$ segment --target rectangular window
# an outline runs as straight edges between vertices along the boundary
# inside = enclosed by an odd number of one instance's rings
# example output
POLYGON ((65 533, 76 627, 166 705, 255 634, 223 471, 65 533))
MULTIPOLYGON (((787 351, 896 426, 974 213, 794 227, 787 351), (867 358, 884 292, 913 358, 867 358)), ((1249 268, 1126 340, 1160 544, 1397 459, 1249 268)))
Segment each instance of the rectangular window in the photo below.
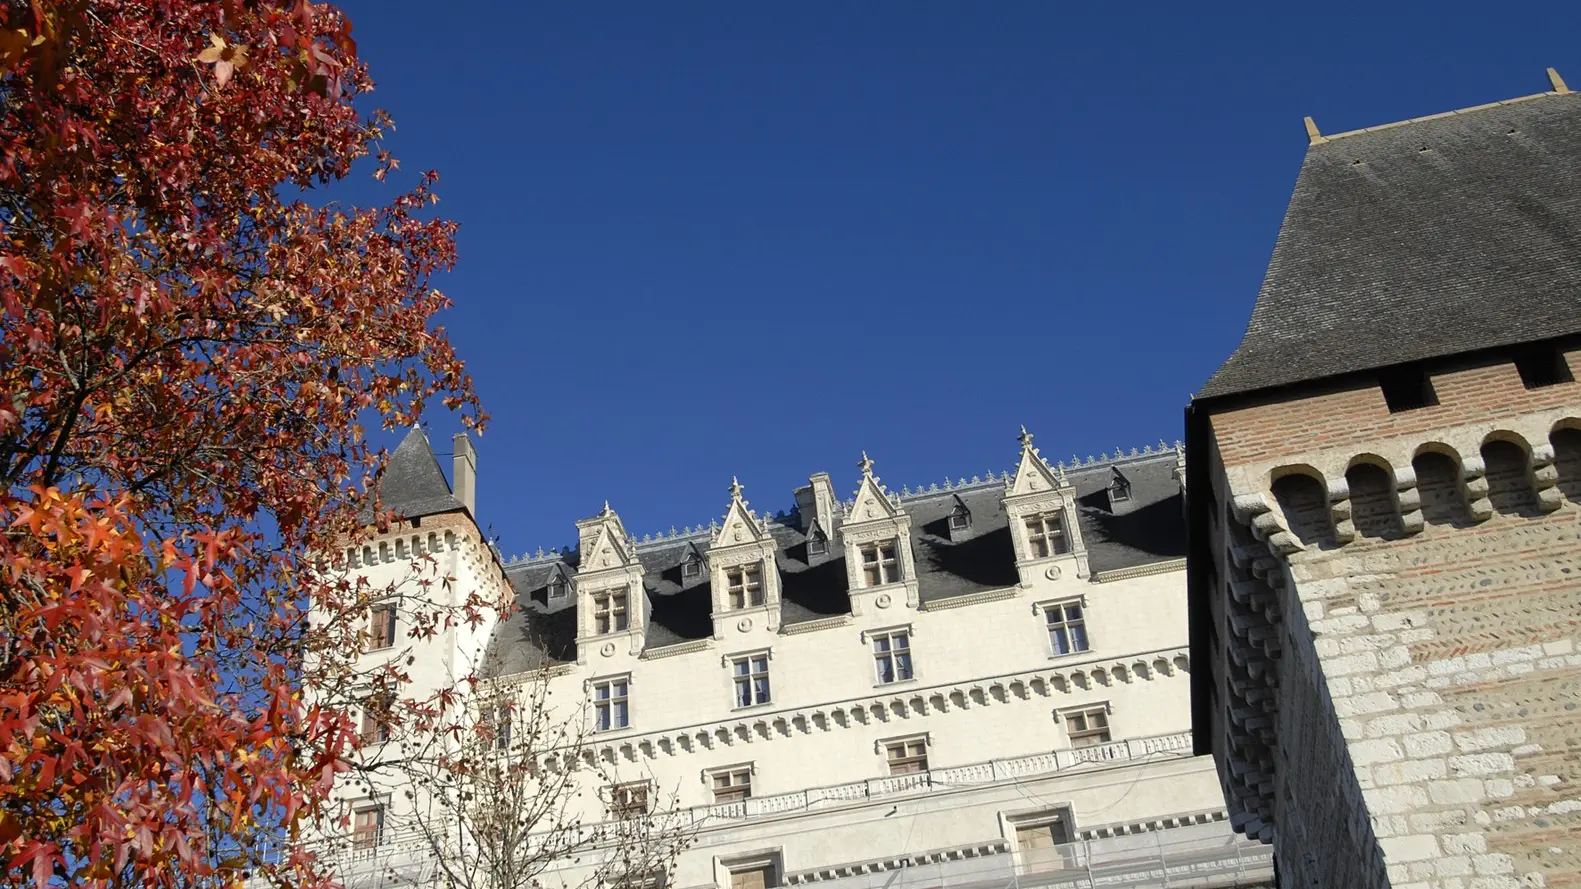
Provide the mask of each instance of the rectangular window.
POLYGON ((807 543, 807 551, 809 556, 816 555, 823 555, 827 553, 827 540, 820 534, 816 534, 808 538, 807 543))
POLYGON ((1030 558, 1043 558, 1066 553, 1068 549, 1060 513, 1051 511, 1030 517, 1025 521, 1030 558))
POLYGON ((511 744, 512 718, 512 707, 506 703, 498 706, 485 709, 482 714, 483 718, 483 724, 492 735, 493 746, 498 750, 507 750, 511 744))
POLYGON ((376 699, 371 699, 363 705, 361 720, 360 735, 363 744, 374 744, 389 741, 389 726, 387 720, 387 708, 382 706, 382 702, 376 699))
POLYGON ((748 707, 770 703, 771 697, 767 654, 758 654, 731 659, 736 708, 748 707))
POLYGON ((971 525, 971 516, 969 511, 963 506, 957 506, 951 513, 949 517, 949 529, 953 531, 961 531, 969 529, 971 525))
POLYGON ((615 785, 610 788, 611 796, 610 811, 615 818, 628 819, 647 814, 649 801, 648 783, 644 781, 615 785))
POLYGON ((369 634, 369 645, 371 650, 376 650, 392 647, 395 642, 396 620, 396 613, 393 605, 381 605, 373 608, 370 615, 369 634))
POLYGON ((772 867, 768 865, 731 868, 730 875, 730 889, 767 889, 775 884, 772 879, 771 874, 772 867))
POLYGON ((1072 712, 1065 714, 1068 735, 1073 748, 1088 747, 1111 742, 1106 710, 1102 707, 1088 710, 1072 712))
POLYGON ((885 746, 890 776, 923 772, 928 770, 926 750, 926 740, 922 738, 911 738, 885 742, 885 746))
POLYGON ((862 545, 860 551, 864 582, 865 586, 872 587, 896 582, 900 580, 898 565, 896 541, 891 540, 862 545))
POLYGON ((735 610, 764 605, 761 565, 753 564, 726 570, 727 601, 730 609, 735 610))
POLYGON ((711 787, 715 804, 724 804, 740 802, 751 797, 751 768, 747 766, 720 770, 711 774, 711 787))
POLYGON ((382 805, 372 805, 359 808, 354 811, 353 820, 352 847, 357 850, 373 849, 380 844, 384 819, 384 809, 382 805))
POLYGON ((1072 842, 1068 823, 1060 816, 1055 816, 1053 820, 1035 824, 1021 824, 1016 826, 1017 847, 1021 853, 1024 868, 1031 873, 1059 869, 1066 864, 1059 846, 1072 842))
POLYGON ((694 578, 702 575, 702 561, 694 555, 687 558, 683 564, 683 577, 688 578, 694 578))
POLYGON ((549 597, 552 599, 564 598, 568 593, 569 589, 569 585, 564 577, 558 575, 554 577, 549 586, 549 597))
POLYGON ((1053 654, 1057 656, 1089 651, 1089 642, 1085 625, 1083 608, 1079 602, 1070 602, 1049 605, 1044 609, 1053 654))
POLYGON ((627 606, 627 595, 625 591, 599 593, 593 597, 595 626, 595 634, 600 635, 625 631, 630 627, 627 606))
POLYGON ((909 644, 909 632, 902 630, 878 634, 872 636, 873 650, 875 660, 877 681, 882 684, 913 679, 913 668, 909 644))
POLYGON ((628 705, 629 679, 623 678, 602 680, 594 683, 594 701, 596 730, 603 731, 622 729, 629 726, 629 709, 628 705))

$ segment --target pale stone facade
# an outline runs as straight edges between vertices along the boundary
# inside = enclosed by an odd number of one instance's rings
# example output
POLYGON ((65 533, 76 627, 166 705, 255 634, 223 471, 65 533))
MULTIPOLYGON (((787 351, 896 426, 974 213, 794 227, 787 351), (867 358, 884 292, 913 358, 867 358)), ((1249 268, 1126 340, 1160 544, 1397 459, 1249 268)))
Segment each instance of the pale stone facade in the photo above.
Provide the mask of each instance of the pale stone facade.
POLYGON ((1417 889, 1502 889, 1581 886, 1581 587, 1581 385, 1581 318, 1575 308, 1576 245, 1543 220, 1572 219, 1581 191, 1581 106, 1555 75, 1552 93, 1343 136, 1316 134, 1245 340, 1188 412, 1194 708, 1199 752, 1214 753, 1235 829, 1274 845, 1282 886, 1417 889))
MULTIPOLYGON (((433 552, 456 589, 491 588, 514 595, 522 609, 505 624, 450 631, 417 648, 398 642, 366 657, 413 657, 417 685, 439 686, 479 672, 504 685, 549 664, 556 718, 580 719, 590 697, 623 698, 621 709, 596 709, 589 754, 610 767, 618 783, 639 782, 674 805, 665 817, 689 826, 694 841, 666 880, 672 887, 726 887, 762 868, 765 886, 828 883, 857 887, 984 881, 1139 885, 1253 886, 1272 875, 1267 849, 1231 834, 1211 761, 1192 756, 1179 453, 1171 447, 1051 469, 1024 434, 1015 472, 898 494, 882 486, 864 454, 854 496, 841 502, 827 473, 814 474, 789 513, 759 516, 733 482, 712 527, 636 539, 609 505, 577 524, 578 549, 511 560, 480 541, 468 490, 438 492, 427 442, 415 431, 397 454, 404 485, 427 489, 406 499, 437 511, 414 515, 350 554, 375 585, 398 580, 409 564, 399 553, 433 552), (713 777, 724 770, 751 787, 726 801, 715 798, 713 777)), ((347 880, 372 883, 395 877, 421 886, 435 874, 403 825, 422 788, 387 786, 342 794, 351 810, 378 811, 378 840, 339 855, 347 880)), ((588 824, 611 819, 609 787, 588 787, 579 814, 588 824)), ((578 884, 587 862, 569 863, 544 875, 549 885, 578 884)), ((468 445, 456 475, 471 480, 477 464, 468 445)))

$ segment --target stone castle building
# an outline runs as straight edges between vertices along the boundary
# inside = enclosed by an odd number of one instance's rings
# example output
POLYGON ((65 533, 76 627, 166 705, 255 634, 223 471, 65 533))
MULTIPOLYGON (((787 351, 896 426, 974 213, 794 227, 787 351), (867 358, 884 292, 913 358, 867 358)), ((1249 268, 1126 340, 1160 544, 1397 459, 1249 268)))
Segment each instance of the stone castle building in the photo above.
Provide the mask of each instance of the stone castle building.
POLYGON ((1274 844, 1282 886, 1423 889, 1581 887, 1581 592, 1581 101, 1550 69, 1551 92, 1339 135, 1323 135, 1308 119, 1309 147, 1244 339, 1187 411, 1192 675, 1197 750, 1214 754, 1235 829, 1274 844))
MULTIPOLYGON (((477 671, 504 683, 545 670, 567 717, 590 720, 588 753, 618 773, 607 786, 585 788, 576 816, 589 825, 626 819, 666 794, 694 839, 665 881, 670 887, 883 887, 959 885, 1264 886, 1273 869, 1266 846, 1233 835, 1211 760, 1192 756, 1186 612, 1183 456, 1169 446, 1050 466, 1023 431, 1013 471, 895 492, 882 485, 865 454, 842 497, 829 473, 814 473, 777 514, 754 512, 738 482, 721 491, 721 517, 706 527, 637 537, 609 504, 576 524, 576 548, 505 559, 482 536, 474 519, 477 458, 465 436, 456 437, 452 491, 424 434, 415 428, 393 454, 380 490, 401 521, 345 554, 347 567, 380 585, 410 570, 412 556, 432 555, 457 587, 508 591, 520 607, 502 624, 452 628, 419 645, 408 644, 402 606, 376 613, 370 659, 412 657, 416 695, 477 671)), ((331 857, 353 885, 433 885, 431 850, 410 832, 411 787, 342 791, 352 830, 331 857)), ((544 875, 546 886, 578 885, 587 862, 568 862, 544 875)))

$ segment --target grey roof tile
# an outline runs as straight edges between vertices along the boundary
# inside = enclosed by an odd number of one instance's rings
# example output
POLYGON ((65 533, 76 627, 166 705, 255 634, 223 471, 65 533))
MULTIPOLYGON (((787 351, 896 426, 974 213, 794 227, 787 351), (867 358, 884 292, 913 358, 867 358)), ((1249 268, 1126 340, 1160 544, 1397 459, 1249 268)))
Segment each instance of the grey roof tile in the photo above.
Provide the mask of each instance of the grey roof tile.
POLYGON ((378 484, 378 488, 383 507, 393 511, 402 518, 412 518, 463 510, 463 505, 455 498, 424 432, 415 425, 391 455, 378 484))
MULTIPOLYGON (((1181 495, 1174 477, 1175 453, 1167 451, 1067 470, 1079 500, 1079 517, 1092 571, 1106 571, 1180 558, 1186 549, 1181 495), (1111 505, 1107 492, 1116 464, 1130 483, 1131 500, 1111 505)), ((902 507, 912 518, 912 544, 916 562, 919 598, 925 603, 1010 586, 1018 582, 1008 524, 1002 505, 1003 483, 996 481, 902 498, 902 507), (972 513, 970 533, 952 540, 947 518, 959 502, 972 513)), ((558 559, 543 559, 506 567, 521 607, 496 633, 485 663, 485 674, 501 675, 530 669, 547 661, 563 662, 575 660, 576 607, 574 597, 555 603, 548 601, 548 585, 558 559)), ((710 578, 683 578, 681 564, 693 546, 706 549, 707 534, 638 545, 644 571, 643 584, 651 612, 643 644, 650 649, 706 638, 712 633, 710 578)), ((777 545, 782 598, 780 619, 786 625, 851 613, 844 558, 833 545, 828 556, 810 556, 796 514, 767 522, 777 545)), ((562 559, 574 569, 577 557, 574 552, 562 559)))
POLYGON ((1224 396, 1412 361, 1581 333, 1581 93, 1550 94, 1338 136, 1308 148, 1264 281, 1240 346, 1203 387, 1198 397, 1224 396))

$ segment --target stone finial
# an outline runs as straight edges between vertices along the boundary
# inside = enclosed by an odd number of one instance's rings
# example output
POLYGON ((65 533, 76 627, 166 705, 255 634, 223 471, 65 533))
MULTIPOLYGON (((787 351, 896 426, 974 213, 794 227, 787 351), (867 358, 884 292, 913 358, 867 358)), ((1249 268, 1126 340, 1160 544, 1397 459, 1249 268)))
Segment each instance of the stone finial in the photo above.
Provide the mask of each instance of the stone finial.
POLYGON ((731 484, 728 489, 733 501, 742 499, 743 487, 736 476, 733 476, 731 484))
POLYGON ((1020 433, 1017 440, 1022 444, 1023 448, 1031 448, 1034 435, 1028 431, 1023 423, 1020 427, 1020 433))
POLYGON ((869 457, 864 449, 858 465, 864 477, 868 477, 872 475, 874 463, 869 457))
POLYGON ((1549 66, 1546 70, 1553 92, 1561 94, 1565 94, 1571 92, 1565 82, 1555 68, 1549 66))

